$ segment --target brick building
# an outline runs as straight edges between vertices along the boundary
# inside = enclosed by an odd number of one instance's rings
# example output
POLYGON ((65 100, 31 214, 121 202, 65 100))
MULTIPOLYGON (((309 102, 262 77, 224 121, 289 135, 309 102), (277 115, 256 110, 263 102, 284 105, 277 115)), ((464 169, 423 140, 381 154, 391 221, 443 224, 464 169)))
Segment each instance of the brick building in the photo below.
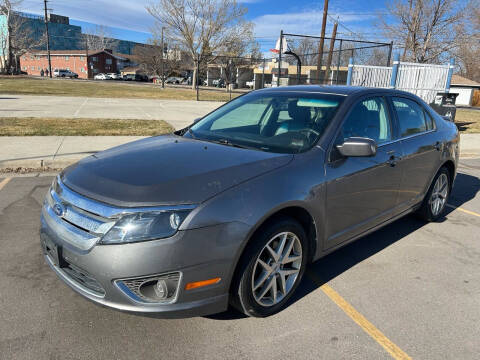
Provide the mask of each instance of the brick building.
MULTIPOLYGON (((87 55, 85 50, 57 50, 51 52, 51 56, 52 70, 59 69, 64 69, 69 70, 78 74, 80 78, 92 78, 99 73, 115 73, 120 71, 123 66, 128 63, 128 59, 123 57, 118 54, 113 54, 111 50, 88 51, 88 67, 87 64, 87 55)), ((32 51, 21 56, 20 61, 21 70, 26 72, 30 75, 41 76, 41 70, 48 70, 48 57, 46 51, 32 51)))

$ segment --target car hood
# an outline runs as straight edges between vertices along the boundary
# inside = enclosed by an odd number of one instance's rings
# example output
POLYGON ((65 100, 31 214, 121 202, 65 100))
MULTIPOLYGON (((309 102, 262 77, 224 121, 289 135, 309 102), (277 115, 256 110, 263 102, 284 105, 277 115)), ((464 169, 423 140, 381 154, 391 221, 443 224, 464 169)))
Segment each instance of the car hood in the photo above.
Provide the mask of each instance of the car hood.
POLYGON ((144 139, 100 152, 86 158, 64 170, 61 176, 63 183, 73 190, 87 197, 116 206, 127 207, 186 204, 198 204, 235 185, 285 165, 294 157, 289 154, 277 154, 233 147, 170 135, 144 139))

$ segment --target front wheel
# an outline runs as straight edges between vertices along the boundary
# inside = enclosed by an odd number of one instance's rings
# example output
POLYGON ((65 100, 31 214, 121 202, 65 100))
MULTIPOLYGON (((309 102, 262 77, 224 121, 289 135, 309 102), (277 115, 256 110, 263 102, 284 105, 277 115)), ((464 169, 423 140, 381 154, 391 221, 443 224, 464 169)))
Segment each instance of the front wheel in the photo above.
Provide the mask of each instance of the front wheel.
POLYGON ((264 317, 272 315, 282 310, 285 305, 294 292, 303 277, 308 257, 307 236, 302 226, 296 221, 290 218, 281 218, 260 229, 247 247, 241 259, 232 287, 232 305, 245 314, 254 317, 264 317))
POLYGON ((442 215, 445 210, 450 193, 451 187, 451 183, 450 174, 447 168, 442 167, 437 174, 434 179, 420 208, 416 214, 425 221, 437 221, 442 215))

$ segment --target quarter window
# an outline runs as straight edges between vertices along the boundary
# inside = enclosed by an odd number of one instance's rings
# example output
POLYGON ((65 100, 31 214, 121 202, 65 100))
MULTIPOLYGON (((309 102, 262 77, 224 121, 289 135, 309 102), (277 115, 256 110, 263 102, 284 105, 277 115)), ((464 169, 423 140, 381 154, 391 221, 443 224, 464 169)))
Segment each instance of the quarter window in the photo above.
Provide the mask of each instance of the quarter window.
POLYGON ((404 137, 424 132, 433 128, 433 123, 431 118, 427 115, 422 107, 412 100, 401 98, 393 98, 393 104, 398 117, 401 137, 404 137))
POLYGON ((382 97, 373 97, 360 102, 355 106, 344 123, 342 129, 342 133, 343 139, 338 139, 340 143, 344 140, 351 137, 363 137, 375 140, 378 145, 392 140, 392 136, 391 123, 388 114, 387 105, 385 99, 382 97))

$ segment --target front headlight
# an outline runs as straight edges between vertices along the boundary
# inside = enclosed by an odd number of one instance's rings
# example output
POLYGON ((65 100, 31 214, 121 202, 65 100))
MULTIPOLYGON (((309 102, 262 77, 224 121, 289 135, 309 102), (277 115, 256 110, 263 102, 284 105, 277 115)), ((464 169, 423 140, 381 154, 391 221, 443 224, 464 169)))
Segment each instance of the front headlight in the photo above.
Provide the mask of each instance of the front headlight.
POLYGON ((130 214, 122 216, 108 232, 104 236, 101 241, 102 244, 114 244, 138 242, 142 241, 158 239, 169 237, 175 234, 190 211, 180 211, 147 212, 130 214))

